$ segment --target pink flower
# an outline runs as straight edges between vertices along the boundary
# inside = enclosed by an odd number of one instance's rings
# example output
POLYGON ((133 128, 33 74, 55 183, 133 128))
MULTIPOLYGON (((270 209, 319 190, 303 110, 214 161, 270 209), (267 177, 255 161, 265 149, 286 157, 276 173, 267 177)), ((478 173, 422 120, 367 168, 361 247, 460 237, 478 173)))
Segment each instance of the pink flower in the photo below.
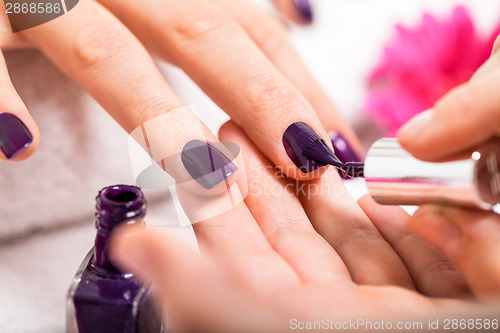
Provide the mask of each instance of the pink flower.
POLYGON ((386 47, 381 61, 371 74, 369 78, 369 91, 365 107, 366 112, 388 131, 388 135, 394 135, 401 126, 415 115, 431 107, 437 100, 454 87, 467 81, 478 68, 489 58, 493 44, 500 31, 500 24, 487 39, 478 35, 468 11, 462 6, 454 8, 451 17, 440 21, 429 13, 424 14, 421 25, 413 29, 398 25, 396 34, 386 47))

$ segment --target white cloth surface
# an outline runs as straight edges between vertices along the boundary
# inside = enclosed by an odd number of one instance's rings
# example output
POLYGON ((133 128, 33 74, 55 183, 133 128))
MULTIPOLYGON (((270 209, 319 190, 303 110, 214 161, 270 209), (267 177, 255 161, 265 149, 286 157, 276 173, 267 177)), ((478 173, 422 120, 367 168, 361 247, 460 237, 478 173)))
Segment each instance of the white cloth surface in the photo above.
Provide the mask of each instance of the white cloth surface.
MULTIPOLYGON (((56 333, 64 331, 65 294, 75 270, 92 244, 94 233, 92 222, 94 199, 97 190, 106 185, 123 182, 133 182, 127 148, 127 136, 95 102, 76 85, 63 76, 39 54, 33 51, 7 52, 6 58, 13 81, 41 129, 42 142, 38 152, 29 160, 16 164, 0 163, 0 332, 11 333, 51 332, 56 333), (28 238, 16 240, 18 236, 37 233, 28 238)), ((374 131, 360 114, 364 91, 364 77, 379 56, 383 42, 387 40, 395 21, 415 22, 420 16, 422 8, 433 9, 439 13, 446 13, 455 0, 315 0, 314 4, 316 16, 314 25, 309 28, 292 28, 291 38, 313 74, 364 138, 365 144, 372 143, 374 131)), ((193 104, 214 132, 226 117, 218 109, 182 72, 162 63, 161 68, 170 84, 187 104, 193 104)), ((164 200, 152 204, 154 226, 176 226, 175 213, 164 192, 151 191, 151 197, 164 200)), ((485 29, 494 23, 500 4, 495 0, 464 0, 473 10, 481 27, 485 29)), ((189 229, 169 228, 192 242, 193 236, 189 229)), ((363 185, 350 185, 355 198, 364 193, 363 185)))

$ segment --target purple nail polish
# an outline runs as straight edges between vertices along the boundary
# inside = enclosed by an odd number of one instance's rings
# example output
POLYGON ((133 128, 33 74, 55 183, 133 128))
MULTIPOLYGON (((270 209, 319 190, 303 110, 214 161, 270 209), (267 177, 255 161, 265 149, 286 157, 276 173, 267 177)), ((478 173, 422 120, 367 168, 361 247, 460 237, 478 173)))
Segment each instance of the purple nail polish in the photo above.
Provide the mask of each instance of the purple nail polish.
POLYGON ((340 161, 344 163, 351 162, 360 162, 362 161, 358 154, 355 152, 347 141, 340 133, 333 131, 328 133, 334 148, 336 156, 338 157, 340 161))
MULTIPOLYGON (((339 133, 335 131, 331 131, 327 133, 332 143, 333 147, 335 150, 335 154, 339 159, 342 163, 355 162, 361 162, 361 159, 344 137, 339 133)), ((352 179, 344 171, 339 169, 339 173, 342 178, 347 179, 352 179)))
MULTIPOLYGON (((333 146, 335 150, 335 154, 341 162, 345 163, 352 162, 363 162, 359 156, 352 148, 345 138, 339 133, 335 131, 330 131, 328 134, 331 140, 333 146)), ((351 179, 343 170, 339 170, 339 174, 345 179, 351 179)))
POLYGON ((10 159, 14 157, 19 153, 31 145, 33 141, 32 135, 22 121, 14 115, 10 113, 0 113, 0 149, 7 158, 10 159))
POLYGON ((162 317, 161 310, 157 308, 146 287, 141 284, 131 273, 124 272, 114 266, 109 257, 109 250, 110 236, 116 227, 125 223, 142 223, 142 219, 146 213, 146 202, 142 192, 138 187, 123 185, 104 188, 97 197, 96 212, 96 224, 97 233, 94 246, 84 260, 77 272, 68 293, 67 312, 67 332, 93 333, 162 333, 162 317))
POLYGON ((294 3, 298 11, 302 17, 306 22, 312 22, 313 20, 313 13, 311 5, 309 0, 294 0, 294 3))
POLYGON ((228 178, 233 174, 237 172, 238 169, 232 161, 209 143, 201 140, 192 140, 185 145, 182 152, 181 159, 184 166, 190 175, 201 185, 206 189, 211 189, 228 178))
POLYGON ((286 152, 295 165, 304 173, 310 173, 326 165, 325 163, 320 162, 316 159, 311 158, 305 155, 303 151, 313 149, 315 153, 324 157, 322 161, 335 155, 322 138, 308 125, 302 122, 298 122, 289 126, 285 132, 283 138, 283 144, 286 152))

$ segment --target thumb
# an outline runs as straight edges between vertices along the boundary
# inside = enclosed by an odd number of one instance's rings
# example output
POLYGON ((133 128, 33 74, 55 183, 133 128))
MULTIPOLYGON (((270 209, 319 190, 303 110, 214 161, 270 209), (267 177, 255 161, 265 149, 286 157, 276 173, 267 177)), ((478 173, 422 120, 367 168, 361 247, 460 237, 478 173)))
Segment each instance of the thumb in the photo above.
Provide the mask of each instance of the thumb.
POLYGON ((270 318, 255 305, 229 282, 211 259, 198 253, 194 249, 180 241, 159 232, 140 230, 132 227, 123 229, 113 236, 111 251, 113 259, 122 267, 132 272, 145 281, 150 281, 161 303, 168 304, 166 311, 166 320, 174 322, 174 330, 179 328, 183 331, 229 333, 253 332, 260 328, 263 323, 269 323, 270 318))
POLYGON ((416 157, 420 159, 432 161, 445 159, 461 153, 469 151, 500 133, 500 97, 498 93, 500 86, 500 69, 489 75, 463 85, 453 90, 439 101, 432 110, 421 113, 404 126, 398 133, 398 137, 402 146, 416 157))
POLYGON ((500 294, 500 255, 500 216, 492 212, 461 209, 447 206, 425 205, 411 219, 411 227, 415 233, 435 247, 452 261, 462 273, 477 297, 484 300, 500 300, 500 294))
POLYGON ((407 123, 398 133, 398 137, 403 147, 418 158, 426 160, 442 160, 452 156, 472 149, 500 133, 500 94, 498 94, 500 83, 500 37, 495 44, 491 58, 476 72, 469 82, 454 89, 437 102, 432 110, 421 113, 407 123))

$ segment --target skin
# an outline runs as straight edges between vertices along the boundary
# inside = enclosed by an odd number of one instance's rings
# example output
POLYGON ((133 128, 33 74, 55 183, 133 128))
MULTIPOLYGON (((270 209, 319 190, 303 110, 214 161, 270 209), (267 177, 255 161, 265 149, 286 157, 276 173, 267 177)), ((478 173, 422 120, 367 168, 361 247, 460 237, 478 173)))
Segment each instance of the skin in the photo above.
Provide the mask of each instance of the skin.
POLYGON ((153 284, 160 300, 168 303, 169 313, 183 332, 288 332, 290 318, 311 321, 326 318, 340 320, 351 318, 396 318, 419 317, 434 318, 442 309, 455 310, 473 303, 474 298, 465 279, 452 263, 431 246, 411 232, 409 228, 409 217, 400 207, 381 207, 368 197, 361 198, 358 205, 348 196, 335 169, 327 171, 321 179, 322 189, 335 188, 309 197, 298 195, 288 185, 291 181, 275 171, 271 163, 236 125, 229 123, 221 130, 221 139, 236 143, 241 147, 247 168, 249 193, 244 203, 216 217, 193 225, 199 245, 200 252, 161 232, 134 228, 122 229, 112 240, 112 256, 117 263, 153 284))
MULTIPOLYGON (((183 332, 288 332, 291 317, 303 321, 313 321, 325 318, 341 321, 353 318, 389 318, 395 321, 404 318, 498 318, 498 309, 490 304, 500 299, 500 217, 493 212, 459 209, 446 206, 425 205, 412 218, 398 207, 381 207, 368 197, 361 198, 357 206, 341 187, 332 192, 327 190, 340 180, 331 169, 320 178, 306 183, 320 185, 324 191, 308 196, 288 190, 288 181, 269 168, 270 162, 233 123, 222 128, 221 138, 236 143, 242 147, 250 190, 244 204, 216 218, 193 225, 200 247, 200 253, 165 234, 141 229, 124 229, 113 238, 112 254, 115 261, 155 286, 159 300, 168 303, 169 314, 183 332), (488 304, 487 308, 478 307, 479 302, 488 304)), ((500 47, 497 41, 492 57, 468 83, 456 89, 436 104, 433 112, 411 122, 398 135, 403 146, 419 158, 433 161, 453 158, 498 135, 500 127, 499 98, 496 89, 500 83, 500 47)))
MULTIPOLYGON (((162 158, 179 154, 185 143, 193 139, 217 140, 174 93, 157 70, 151 58, 151 53, 182 68, 251 138, 256 145, 281 169, 289 176, 298 179, 313 179, 326 170, 312 174, 303 174, 287 156, 281 143, 283 133, 290 124, 305 120, 328 143, 327 131, 336 130, 345 134, 358 150, 359 144, 352 130, 341 117, 334 106, 309 73, 286 37, 286 29, 282 22, 254 5, 248 0, 186 0, 181 2, 170 0, 123 1, 115 0, 85 1, 81 2, 67 14, 41 25, 4 38, 3 48, 27 44, 38 48, 59 68, 83 87, 110 113, 125 130, 132 132, 149 121, 157 119, 160 127, 149 139, 162 151, 162 158), (174 129, 167 125, 183 119, 192 120, 196 125, 174 129), (165 147, 164 142, 169 142, 169 147, 165 147)), ((0 64, 4 102, 0 109, 17 114, 25 123, 35 137, 35 142, 30 148, 18 155, 16 160, 23 160, 33 153, 39 141, 39 133, 33 120, 11 84, 5 66, 0 64)), ((7 20, 4 15, 1 22, 7 31, 7 20)))

